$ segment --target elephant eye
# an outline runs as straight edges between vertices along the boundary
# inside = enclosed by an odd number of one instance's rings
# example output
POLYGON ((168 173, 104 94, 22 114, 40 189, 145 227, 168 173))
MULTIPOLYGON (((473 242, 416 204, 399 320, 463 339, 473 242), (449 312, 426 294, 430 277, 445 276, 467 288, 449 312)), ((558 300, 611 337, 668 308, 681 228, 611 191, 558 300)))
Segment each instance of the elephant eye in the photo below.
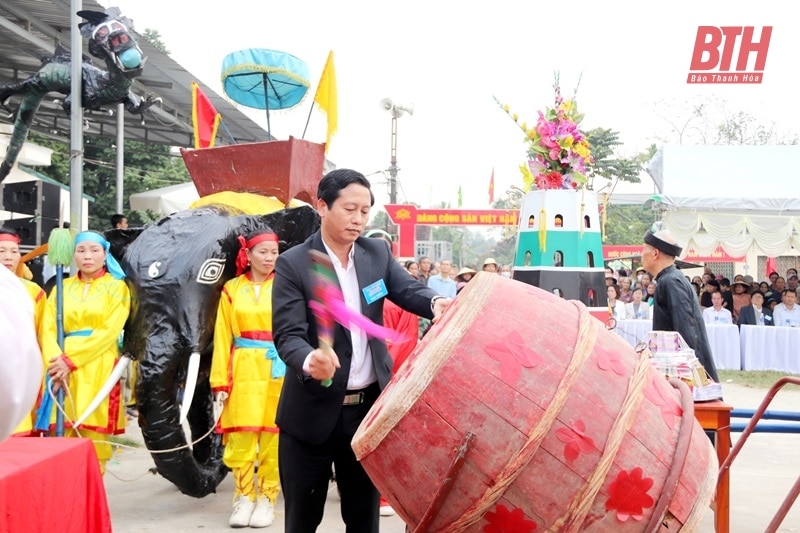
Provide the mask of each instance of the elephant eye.
POLYGON ((214 284, 223 276, 225 265, 225 260, 218 258, 209 258, 200 267, 197 275, 196 282, 203 284, 214 284))
POLYGON ((159 261, 155 261, 149 266, 148 270, 148 274, 150 278, 157 278, 161 276, 164 272, 162 268, 162 263, 159 261))

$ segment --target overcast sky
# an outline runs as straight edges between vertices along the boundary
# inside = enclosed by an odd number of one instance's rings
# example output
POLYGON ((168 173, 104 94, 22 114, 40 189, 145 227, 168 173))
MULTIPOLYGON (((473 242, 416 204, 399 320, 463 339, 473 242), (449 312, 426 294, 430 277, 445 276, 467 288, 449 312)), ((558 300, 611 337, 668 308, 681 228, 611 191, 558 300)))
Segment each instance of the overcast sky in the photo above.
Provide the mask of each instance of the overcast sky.
MULTIPOLYGON (((606 127, 618 131, 625 142, 621 155, 633 155, 654 142, 654 134, 669 130, 663 115, 678 120, 686 116, 684 103, 708 97, 726 101, 728 109, 748 111, 764 123, 776 122, 781 131, 796 130, 799 115, 796 92, 798 78, 796 54, 800 47, 800 32, 787 20, 786 3, 774 1, 683 1, 670 3, 578 0, 569 3, 428 1, 408 0, 404 2, 297 0, 278 2, 229 0, 212 4, 142 0, 101 0, 106 6, 119 6, 142 34, 146 28, 158 30, 172 57, 198 78, 221 94, 221 62, 228 53, 247 48, 265 48, 289 52, 309 64, 311 88, 304 102, 294 109, 271 113, 272 134, 278 137, 301 136, 327 53, 334 50, 339 92, 339 130, 332 140, 328 156, 337 166, 354 168, 371 176, 379 202, 388 202, 386 178, 381 174, 390 164, 391 116, 378 105, 382 98, 416 106, 414 115, 398 119, 399 200, 431 205, 444 201, 456 205, 458 188, 462 185, 464 208, 488 208, 488 182, 494 168, 496 199, 512 184, 521 184, 518 166, 526 160, 521 131, 493 101, 494 95, 529 123, 535 122, 537 111, 552 103, 553 72, 559 70, 564 94, 569 96, 580 78, 577 103, 585 115, 584 128, 606 127), (774 26, 762 85, 688 85, 686 80, 698 25, 737 26, 774 26)), ((324 142, 325 116, 314 109, 307 139, 324 142)), ((250 114, 266 127, 263 110, 250 114)))

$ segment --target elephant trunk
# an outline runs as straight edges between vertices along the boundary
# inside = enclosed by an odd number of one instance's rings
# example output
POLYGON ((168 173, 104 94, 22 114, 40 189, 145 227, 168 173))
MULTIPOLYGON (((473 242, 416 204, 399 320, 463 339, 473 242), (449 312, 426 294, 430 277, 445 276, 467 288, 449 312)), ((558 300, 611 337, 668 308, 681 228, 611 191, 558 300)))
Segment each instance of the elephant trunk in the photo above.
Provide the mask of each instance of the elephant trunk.
MULTIPOLYGON (((189 447, 181 425, 181 396, 184 392, 181 386, 184 379, 191 379, 186 374, 188 353, 167 355, 148 352, 140 361, 136 392, 143 438, 154 459, 158 473, 176 485, 183 494, 199 498, 213 493, 228 471, 222 462, 223 448, 220 435, 214 432, 195 444, 189 447)), ((208 364, 204 370, 199 364, 198 373, 195 380, 196 386, 192 399, 184 397, 189 408, 186 418, 191 429, 191 440, 197 440, 214 426, 213 405, 208 376, 208 364)), ((175 347, 178 343, 165 343, 175 347)))

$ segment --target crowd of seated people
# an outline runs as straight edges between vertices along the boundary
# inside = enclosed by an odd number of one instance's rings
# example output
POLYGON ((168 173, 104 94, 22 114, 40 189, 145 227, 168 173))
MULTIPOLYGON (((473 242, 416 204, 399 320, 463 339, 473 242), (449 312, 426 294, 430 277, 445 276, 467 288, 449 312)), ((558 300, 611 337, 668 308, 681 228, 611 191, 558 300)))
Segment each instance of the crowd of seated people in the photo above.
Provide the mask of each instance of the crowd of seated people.
MULTIPOLYGON (((686 277, 695 290, 706 323, 800 327, 800 307, 797 290, 800 283, 796 269, 790 267, 784 276, 771 271, 766 281, 756 281, 752 276, 737 274, 732 280, 714 274, 710 266, 706 266, 702 276, 686 277)), ((616 271, 606 267, 606 284, 615 288, 608 293, 614 303, 612 311, 616 319, 638 319, 651 320, 656 282, 641 267, 633 274, 623 269, 616 271), (617 302, 623 302, 624 312, 620 307, 617 302)))

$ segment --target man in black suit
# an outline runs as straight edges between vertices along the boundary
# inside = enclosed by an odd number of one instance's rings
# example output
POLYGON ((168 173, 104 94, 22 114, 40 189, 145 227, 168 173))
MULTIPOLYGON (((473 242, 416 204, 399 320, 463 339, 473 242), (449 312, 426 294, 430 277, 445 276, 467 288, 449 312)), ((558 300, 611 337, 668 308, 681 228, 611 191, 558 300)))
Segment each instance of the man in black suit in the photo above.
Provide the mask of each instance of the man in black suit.
POLYGON ((772 309, 764 305, 764 295, 759 291, 755 291, 751 296, 751 305, 742 307, 739 312, 737 326, 746 325, 755 325, 774 326, 772 309))
POLYGON ((379 493, 356 458, 350 444, 359 425, 391 377, 392 361, 383 342, 368 338, 358 329, 349 330, 336 324, 332 353, 319 348, 315 318, 309 307, 312 296, 310 249, 326 253, 333 263, 346 304, 381 325, 384 297, 418 316, 437 319, 449 302, 411 276, 394 258, 385 242, 360 236, 367 223, 374 200, 368 180, 355 170, 339 169, 325 175, 318 186, 318 207, 322 228, 305 242, 280 255, 276 263, 272 297, 274 341, 279 355, 288 367, 276 417, 280 429, 279 450, 279 468, 285 503, 285 532, 290 533, 313 533, 321 522, 333 463, 341 496, 341 512, 348 533, 377 533, 379 528, 379 493), (325 388, 320 382, 332 377, 332 384, 325 388))

